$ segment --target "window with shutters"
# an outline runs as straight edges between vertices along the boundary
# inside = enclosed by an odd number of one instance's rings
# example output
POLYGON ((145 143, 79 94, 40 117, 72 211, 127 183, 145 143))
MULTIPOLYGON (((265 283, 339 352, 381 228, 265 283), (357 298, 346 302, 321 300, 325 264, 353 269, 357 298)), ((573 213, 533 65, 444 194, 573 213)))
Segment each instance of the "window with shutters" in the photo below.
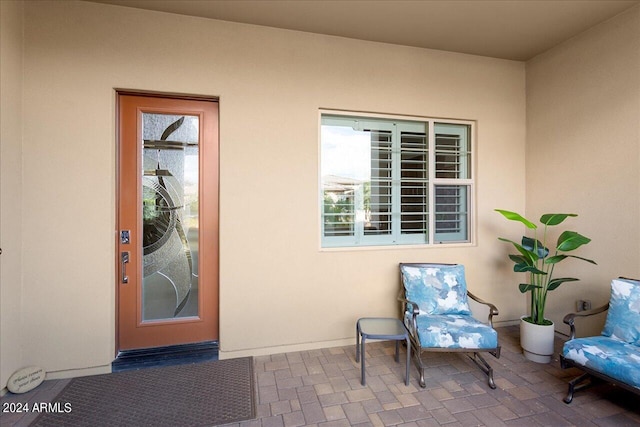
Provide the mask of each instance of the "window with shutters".
POLYGON ((405 120, 323 113, 321 117, 321 234, 323 247, 398 245, 420 245, 471 242, 470 228, 473 188, 472 167, 472 144, 473 122, 432 119, 405 120))

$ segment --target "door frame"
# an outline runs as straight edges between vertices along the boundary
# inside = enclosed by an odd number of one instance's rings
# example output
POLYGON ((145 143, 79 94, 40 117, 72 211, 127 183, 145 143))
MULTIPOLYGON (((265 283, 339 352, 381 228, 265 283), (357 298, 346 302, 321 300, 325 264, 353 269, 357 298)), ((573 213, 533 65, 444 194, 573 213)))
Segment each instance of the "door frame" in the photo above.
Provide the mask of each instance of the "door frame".
MULTIPOLYGON (((182 101, 202 101, 216 103, 216 115, 212 130, 213 136, 213 147, 207 147, 214 153, 209 153, 207 161, 215 163, 215 173, 208 176, 216 182, 212 183, 202 179, 199 190, 199 198, 203 201, 208 199, 201 196, 214 184, 216 195, 206 208, 200 207, 201 211, 206 209, 207 215, 213 216, 214 230, 200 230, 200 245, 204 241, 213 242, 213 253, 208 258, 215 264, 205 267, 214 270, 215 287, 208 292, 209 304, 214 305, 215 313, 214 325, 215 331, 215 343, 219 341, 219 320, 220 316, 219 301, 219 174, 220 167, 219 146, 219 97, 186 94, 157 92, 115 88, 114 92, 115 96, 116 171, 115 192, 115 249, 114 264, 115 302, 115 356, 122 352, 121 343, 121 326, 120 312, 122 308, 120 300, 121 294, 121 261, 120 257, 121 247, 120 237, 121 223, 120 204, 121 192, 122 133, 120 118, 120 100, 121 96, 143 97, 182 101), (206 238, 202 239, 204 232, 208 234, 206 238)), ((200 178, 204 178, 202 173, 204 160, 199 159, 200 167, 200 178)), ((199 263, 199 275, 204 267, 204 263, 199 263)), ((136 308, 138 320, 140 320, 140 307, 136 308)), ((175 323, 190 323, 186 319, 175 323)), ((160 345, 147 348, 167 347, 164 345, 160 345)), ((141 269, 138 273, 141 287, 141 269)), ((199 288, 199 299, 202 299, 202 292, 199 288)), ((139 162, 139 158, 134 161, 139 162)), ((175 344, 179 346, 185 344, 175 344)))

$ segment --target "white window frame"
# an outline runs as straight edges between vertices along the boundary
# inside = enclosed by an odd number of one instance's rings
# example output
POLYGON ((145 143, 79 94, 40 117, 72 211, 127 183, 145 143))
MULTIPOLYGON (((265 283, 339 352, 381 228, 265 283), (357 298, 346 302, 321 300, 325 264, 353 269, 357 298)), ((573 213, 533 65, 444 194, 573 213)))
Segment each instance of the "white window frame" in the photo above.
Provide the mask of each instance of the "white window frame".
MULTIPOLYGON (((365 113, 329 110, 320 110, 318 122, 319 184, 319 233, 321 249, 348 248, 360 249, 384 247, 389 248, 405 248, 409 246, 426 247, 459 245, 466 246, 473 245, 475 240, 475 178, 476 174, 475 153, 475 144, 476 122, 469 120, 445 119, 411 116, 401 116, 365 113), (427 184, 428 203, 427 210, 427 234, 400 234, 400 213, 396 208, 400 205, 399 186, 394 186, 393 193, 392 232, 391 236, 365 236, 360 229, 351 236, 333 237, 324 237, 324 192, 322 174, 322 132, 323 118, 336 118, 351 119, 364 122, 373 121, 380 123, 413 122, 423 123, 427 130, 428 171, 427 184), (469 151, 463 161, 469 162, 466 166, 470 171, 467 178, 449 178, 437 177, 435 168, 436 162, 436 125, 465 125, 468 130, 467 134, 469 151), (454 186, 466 189, 466 195, 464 199, 466 215, 465 229, 456 234, 436 233, 436 187, 454 186)), ((400 169, 399 154, 395 149, 391 151, 394 157, 392 171, 392 180, 395 182, 399 180, 400 169)))

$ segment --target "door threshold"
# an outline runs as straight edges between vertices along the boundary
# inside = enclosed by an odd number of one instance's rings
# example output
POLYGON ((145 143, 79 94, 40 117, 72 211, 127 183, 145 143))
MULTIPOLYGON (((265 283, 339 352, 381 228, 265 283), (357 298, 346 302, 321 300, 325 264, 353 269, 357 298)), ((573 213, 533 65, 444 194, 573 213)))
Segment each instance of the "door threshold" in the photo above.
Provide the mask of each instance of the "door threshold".
POLYGON ((151 348, 128 350, 120 351, 115 359, 112 363, 112 372, 117 372, 142 369, 195 363, 207 361, 218 360, 219 343, 215 340, 206 342, 151 348))

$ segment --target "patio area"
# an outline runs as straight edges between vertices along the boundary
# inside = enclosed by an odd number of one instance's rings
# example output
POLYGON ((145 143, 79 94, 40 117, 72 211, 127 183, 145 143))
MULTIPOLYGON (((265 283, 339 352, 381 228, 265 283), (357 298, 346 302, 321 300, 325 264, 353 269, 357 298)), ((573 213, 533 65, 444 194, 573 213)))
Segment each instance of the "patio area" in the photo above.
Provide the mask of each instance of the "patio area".
MULTIPOLYGON (((395 349, 394 342, 367 342, 367 386, 360 385, 360 366, 355 361, 355 346, 350 346, 254 357, 257 391, 257 418, 233 426, 397 426, 581 426, 640 426, 640 401, 636 395, 606 384, 597 384, 585 391, 577 392, 570 406, 562 402, 567 386, 567 380, 578 374, 577 369, 561 370, 557 357, 549 364, 537 364, 525 360, 520 351, 518 326, 498 327, 502 350, 501 359, 487 358, 495 371, 496 390, 487 387, 486 378, 465 355, 441 353, 431 355, 426 389, 419 388, 417 371, 412 363, 410 386, 404 384, 404 359, 396 363, 393 356, 395 349)), ((28 394, 2 397, 3 409, 5 402, 51 402, 70 380, 50 380, 28 394)), ((28 426, 38 414, 3 414, 1 425, 6 426, 28 426)), ((557 335, 555 348, 559 351, 565 338, 557 335)))

